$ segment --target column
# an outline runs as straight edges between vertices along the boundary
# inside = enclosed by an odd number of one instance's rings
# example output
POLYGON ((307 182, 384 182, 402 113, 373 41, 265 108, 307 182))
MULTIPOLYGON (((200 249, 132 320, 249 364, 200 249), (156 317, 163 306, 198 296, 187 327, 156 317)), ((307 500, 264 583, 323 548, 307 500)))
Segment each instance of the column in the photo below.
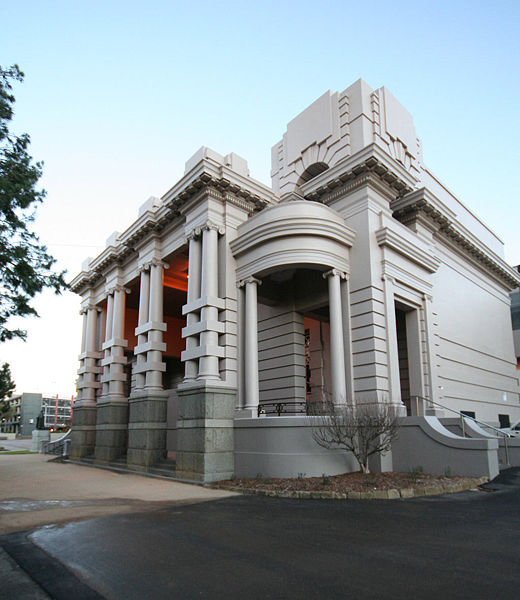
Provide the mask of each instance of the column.
POLYGON ((148 335, 147 369, 145 379, 145 389, 149 391, 159 391, 163 389, 162 378, 162 374, 165 370, 165 363, 162 362, 162 357, 166 347, 162 340, 163 322, 163 272, 164 264, 160 261, 153 261, 150 266, 150 291, 149 314, 150 329, 148 335))
POLYGON ((202 258, 201 297, 206 299, 206 305, 201 308, 201 321, 207 323, 207 328, 201 332, 200 341, 202 352, 199 361, 199 368, 198 379, 211 380, 219 380, 219 358, 216 354, 218 343, 218 331, 213 329, 213 324, 218 322, 218 308, 212 304, 218 297, 218 231, 214 225, 208 224, 203 231, 202 244, 202 258))
POLYGON ((87 309, 82 309, 79 314, 83 316, 82 323, 82 334, 80 352, 79 361, 80 359, 80 367, 78 371, 77 390, 77 400, 81 400, 83 397, 82 393, 84 380, 84 374, 85 358, 83 358, 84 354, 86 351, 86 340, 87 318, 87 309))
POLYGON ((237 359, 237 384, 238 390, 237 405, 237 409, 243 409, 246 403, 245 398, 245 293, 243 285, 243 281, 237 284, 237 359))
POLYGON ((96 402, 96 390, 97 386, 96 377, 98 369, 97 364, 96 341, 97 313, 97 308, 94 306, 89 306, 87 312, 85 343, 85 357, 84 390, 82 396, 85 401, 96 402))
POLYGON ((245 338, 244 343, 245 347, 244 358, 245 402, 245 408, 257 410, 259 402, 259 383, 258 360, 258 331, 257 298, 257 286, 261 282, 253 277, 249 277, 245 282, 245 338))
POLYGON ((329 300, 330 340, 330 349, 332 400, 334 404, 342 404, 347 402, 345 375, 345 358, 344 347, 343 324, 341 301, 341 293, 340 282, 343 275, 334 268, 322 276, 328 280, 329 300))
POLYGON ((126 290, 119 286, 114 290, 113 313, 113 320, 112 331, 113 343, 111 356, 112 362, 110 369, 110 373, 109 392, 110 396, 124 397, 124 385, 126 378, 124 371, 124 366, 126 363, 126 358, 124 355, 124 348, 126 344, 124 341, 125 296, 126 290))
MULTIPOLYGON (((147 342, 147 333, 142 333, 140 328, 148 322, 149 318, 149 305, 150 283, 150 274, 147 267, 141 267, 138 324, 137 346, 140 347, 147 342)), ((145 354, 142 352, 138 352, 136 359, 136 390, 143 390, 145 383, 145 375, 141 368, 146 361, 145 354)))
POLYGON ((113 302, 114 298, 112 293, 109 293, 107 297, 106 322, 105 335, 105 342, 103 345, 104 352, 102 386, 102 396, 107 396, 109 392, 110 368, 110 360, 111 350, 108 345, 112 338, 113 316, 113 302))
MULTIPOLYGON (((201 294, 201 240, 196 235, 194 231, 189 237, 189 254, 188 277, 187 305, 194 302, 200 298, 201 294)), ((185 361, 185 381, 192 381, 196 379, 198 374, 198 360, 191 359, 185 361)), ((189 335, 186 339, 186 351, 190 351, 199 346, 199 335, 189 335)), ((197 312, 191 312, 187 314, 186 325, 188 329, 199 321, 197 312)))

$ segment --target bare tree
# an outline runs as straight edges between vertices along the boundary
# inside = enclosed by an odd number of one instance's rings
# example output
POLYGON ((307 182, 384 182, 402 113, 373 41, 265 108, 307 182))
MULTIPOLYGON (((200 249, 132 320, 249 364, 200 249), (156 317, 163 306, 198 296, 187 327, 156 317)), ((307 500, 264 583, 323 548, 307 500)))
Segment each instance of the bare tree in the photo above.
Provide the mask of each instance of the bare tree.
POLYGON ((372 455, 389 452, 393 440, 397 438, 399 430, 399 415, 392 405, 371 403, 359 404, 355 406, 350 404, 335 404, 330 400, 326 400, 319 408, 313 418, 313 437, 317 444, 326 449, 341 449, 351 452, 356 459, 363 473, 369 473, 369 459, 372 455))

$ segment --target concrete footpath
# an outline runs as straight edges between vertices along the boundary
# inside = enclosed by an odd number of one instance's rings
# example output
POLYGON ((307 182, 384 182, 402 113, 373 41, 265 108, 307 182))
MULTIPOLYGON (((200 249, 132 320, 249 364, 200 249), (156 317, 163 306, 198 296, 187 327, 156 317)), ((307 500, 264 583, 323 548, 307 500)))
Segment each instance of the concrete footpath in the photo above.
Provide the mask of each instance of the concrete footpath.
POLYGON ((116 473, 106 470, 52 461, 49 456, 36 454, 0 455, 0 535, 50 524, 56 524, 121 513, 152 511, 171 505, 201 502, 236 495, 231 492, 211 489, 160 479, 144 477, 139 475, 116 473))

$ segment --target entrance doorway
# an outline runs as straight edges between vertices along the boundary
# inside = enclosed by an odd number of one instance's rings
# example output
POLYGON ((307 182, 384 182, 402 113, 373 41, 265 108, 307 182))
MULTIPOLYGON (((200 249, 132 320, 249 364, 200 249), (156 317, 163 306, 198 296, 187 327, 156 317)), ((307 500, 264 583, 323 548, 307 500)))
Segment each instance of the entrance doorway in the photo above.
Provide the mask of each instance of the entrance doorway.
POLYGON ((406 408, 408 416, 417 414, 421 409, 424 400, 423 369, 420 323, 420 310, 395 302, 395 314, 397 334, 397 345, 401 399, 406 408))

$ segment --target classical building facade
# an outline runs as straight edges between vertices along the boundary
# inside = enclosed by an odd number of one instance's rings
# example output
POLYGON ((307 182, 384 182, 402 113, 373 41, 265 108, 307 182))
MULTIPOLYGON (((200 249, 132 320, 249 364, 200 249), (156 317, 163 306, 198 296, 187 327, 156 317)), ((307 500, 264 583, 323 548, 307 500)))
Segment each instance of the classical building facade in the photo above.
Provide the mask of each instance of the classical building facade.
MULTIPOLYGON (((272 188, 250 178, 246 161, 235 154, 223 156, 203 146, 186 164, 185 175, 161 198, 151 198, 140 208, 138 218, 124 232, 111 235, 102 254, 86 261, 71 288, 82 296, 83 333, 71 456, 92 456, 98 464, 124 460, 131 469, 147 470, 160 460, 175 458, 178 478, 207 481, 238 475, 340 472, 345 469, 345 457, 318 448, 312 439, 309 407, 330 397, 334 403, 354 402, 389 403, 415 423, 419 418, 440 437, 447 434, 438 419, 447 410, 474 412, 478 419, 498 424, 500 415, 520 418, 519 391, 511 328, 509 292, 519 285, 519 275, 504 262, 502 242, 426 168, 411 116, 384 86, 375 92, 361 79, 339 94, 327 92, 289 123, 282 139, 272 148, 272 188)), ((404 442, 379 468, 404 468, 411 452, 404 442)))

